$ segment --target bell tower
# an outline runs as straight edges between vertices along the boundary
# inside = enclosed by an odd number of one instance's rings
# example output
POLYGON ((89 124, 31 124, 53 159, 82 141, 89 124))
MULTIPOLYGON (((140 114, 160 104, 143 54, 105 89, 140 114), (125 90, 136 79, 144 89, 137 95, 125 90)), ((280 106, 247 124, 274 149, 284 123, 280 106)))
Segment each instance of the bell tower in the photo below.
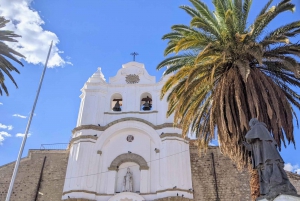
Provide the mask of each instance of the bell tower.
POLYGON ((181 129, 173 126, 173 116, 166 118, 167 104, 166 98, 160 100, 160 90, 168 77, 163 77, 159 82, 155 82, 155 77, 149 75, 142 63, 130 62, 123 65, 114 77, 109 78, 109 83, 104 77, 100 68, 89 78, 82 89, 81 100, 77 124, 73 131, 70 149, 69 158, 62 199, 75 198, 102 201, 115 201, 124 199, 133 200, 158 200, 165 197, 181 195, 192 200, 193 194, 189 191, 192 187, 189 146, 188 140, 182 138, 181 129))

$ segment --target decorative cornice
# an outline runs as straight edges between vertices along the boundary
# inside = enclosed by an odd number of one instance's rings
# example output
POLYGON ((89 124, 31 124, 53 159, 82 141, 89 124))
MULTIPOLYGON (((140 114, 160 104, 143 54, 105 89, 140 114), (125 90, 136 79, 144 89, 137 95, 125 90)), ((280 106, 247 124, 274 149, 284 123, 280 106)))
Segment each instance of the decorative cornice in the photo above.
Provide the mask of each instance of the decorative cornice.
POLYGON ((118 156, 111 162, 110 167, 108 167, 108 170, 117 171, 118 171, 118 169, 119 165, 125 162, 133 162, 137 163, 140 167, 140 170, 148 170, 149 168, 145 159, 141 156, 137 154, 131 153, 125 153, 127 154, 122 154, 118 156))
POLYGON ((175 133, 163 133, 165 134, 161 134, 160 137, 161 138, 170 137, 174 137, 183 138, 181 134, 175 133))
POLYGON ((160 190, 156 191, 156 193, 160 193, 170 191, 181 191, 189 193, 193 193, 189 190, 176 188, 175 189, 171 188, 173 189, 168 189, 160 190))
POLYGON ((168 141, 166 140, 170 141, 168 140, 174 140, 182 142, 186 144, 189 144, 189 141, 183 139, 179 140, 181 139, 171 138, 165 138, 167 139, 162 139, 162 141, 168 141))
POLYGON ((139 193, 139 195, 154 195, 158 193, 155 192, 153 193, 139 193))
POLYGON ((176 133, 165 133, 161 135, 160 134, 160 138, 162 138, 162 141, 169 140, 175 140, 183 142, 187 144, 189 144, 188 138, 182 138, 184 137, 180 134, 176 133), (172 137, 170 138, 167 137, 172 137), (177 138, 174 138, 175 137, 177 138), (178 139, 179 138, 181 139, 178 139))
POLYGON ((81 190, 72 190, 68 191, 63 192, 62 196, 63 195, 71 193, 78 192, 93 194, 99 196, 112 196, 115 194, 109 194, 97 193, 93 191, 81 190))
MULTIPOLYGON (((62 195, 65 195, 70 193, 77 192, 88 193, 93 194, 97 196, 114 196, 114 194, 109 194, 97 193, 93 191, 81 190, 72 190, 64 192, 63 193, 62 195)), ((174 189, 169 189, 159 190, 154 193, 139 193, 139 195, 147 195, 161 193, 169 191, 180 191, 189 193, 193 193, 189 190, 176 188, 174 189)))
POLYGON ((127 118, 123 118, 113 121, 105 126, 100 126, 89 124, 91 125, 82 125, 75 128, 72 131, 73 134, 78 131, 88 129, 90 129, 98 131, 104 131, 108 128, 114 125, 115 124, 125 121, 136 121, 144 123, 148 125, 154 129, 155 130, 157 130, 168 127, 174 127, 173 123, 166 123, 158 125, 155 125, 150 122, 140 118, 130 117, 125 117, 127 118))
MULTIPOLYGON (((97 140, 98 138, 98 137, 90 135, 83 135, 76 137, 72 139, 71 138, 70 145, 69 146, 75 142, 76 141, 82 139, 90 139, 97 140)), ((93 142, 91 141, 84 141, 87 142, 93 142)))
POLYGON ((148 112, 144 111, 137 111, 139 112, 135 111, 121 112, 104 112, 104 114, 118 115, 123 114, 145 114, 158 113, 158 111, 154 110, 156 111, 146 111, 148 112))

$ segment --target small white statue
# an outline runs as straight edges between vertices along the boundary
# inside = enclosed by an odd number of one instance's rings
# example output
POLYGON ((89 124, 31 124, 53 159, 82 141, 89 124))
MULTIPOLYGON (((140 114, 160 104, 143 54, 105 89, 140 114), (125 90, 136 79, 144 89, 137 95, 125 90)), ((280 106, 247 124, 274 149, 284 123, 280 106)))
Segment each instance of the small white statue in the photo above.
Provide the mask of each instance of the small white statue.
POLYGON ((123 190, 121 191, 126 192, 133 192, 133 179, 131 171, 130 173, 130 168, 127 168, 127 172, 125 176, 124 175, 123 186, 123 190))

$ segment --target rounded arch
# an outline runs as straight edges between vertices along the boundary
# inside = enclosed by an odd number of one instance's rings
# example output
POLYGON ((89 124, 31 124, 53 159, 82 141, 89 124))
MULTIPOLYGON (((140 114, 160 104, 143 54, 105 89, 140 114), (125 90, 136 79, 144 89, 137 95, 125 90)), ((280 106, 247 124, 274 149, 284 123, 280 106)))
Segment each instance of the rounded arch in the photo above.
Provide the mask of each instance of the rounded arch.
POLYGON ((110 110, 115 111, 122 111, 123 100, 122 96, 123 95, 119 93, 115 93, 111 96, 110 105, 110 110))
POLYGON ((147 92, 145 92, 141 94, 140 99, 140 110, 152 110, 152 97, 151 93, 147 92), (149 109, 144 109, 144 105, 147 101, 147 104, 149 104, 149 109))
POLYGON ((129 119, 124 118, 127 120, 121 122, 115 121, 115 123, 111 125, 106 129, 104 131, 98 138, 96 144, 96 146, 100 149, 104 148, 103 147, 109 140, 111 138, 123 131, 129 128, 138 130, 139 131, 144 134, 149 136, 156 146, 156 148, 160 149, 161 143, 161 139, 158 134, 155 130, 151 125, 154 125, 149 122, 140 119, 140 121, 134 118, 127 118, 129 119))
POLYGON ((140 167, 140 169, 148 170, 149 168, 145 159, 141 156, 137 154, 131 153, 126 153, 118 156, 111 162, 110 167, 107 168, 110 170, 117 170, 119 166, 123 163, 128 162, 133 162, 137 163, 140 167))

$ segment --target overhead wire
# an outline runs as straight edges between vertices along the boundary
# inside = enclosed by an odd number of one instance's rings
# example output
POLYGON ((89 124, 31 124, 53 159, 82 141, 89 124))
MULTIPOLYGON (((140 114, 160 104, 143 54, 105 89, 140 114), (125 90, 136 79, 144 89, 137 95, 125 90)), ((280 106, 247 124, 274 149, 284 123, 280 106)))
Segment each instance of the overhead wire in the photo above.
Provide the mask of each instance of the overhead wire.
MULTIPOLYGON (((83 175, 74 177, 70 177, 66 178, 67 177, 61 178, 51 179, 47 179, 47 181, 63 180, 70 179, 78 178, 83 177, 92 176, 106 173, 112 170, 106 170, 108 171, 104 171, 96 173, 83 175)), ((189 151, 189 149, 187 150, 183 150, 185 151, 178 152, 174 154, 168 155, 167 156, 152 160, 146 161, 148 163, 156 161, 170 157, 175 156, 173 155, 181 154, 181 153, 189 151)), ((132 166, 128 166, 123 168, 118 168, 118 170, 125 169, 129 168, 127 167, 131 167, 140 166, 138 165, 130 165, 132 166)), ((6 184, 8 183, 4 183, 0 182, 0 184, 6 184)), ((17 183, 24 183, 22 182, 14 182, 17 183)))

